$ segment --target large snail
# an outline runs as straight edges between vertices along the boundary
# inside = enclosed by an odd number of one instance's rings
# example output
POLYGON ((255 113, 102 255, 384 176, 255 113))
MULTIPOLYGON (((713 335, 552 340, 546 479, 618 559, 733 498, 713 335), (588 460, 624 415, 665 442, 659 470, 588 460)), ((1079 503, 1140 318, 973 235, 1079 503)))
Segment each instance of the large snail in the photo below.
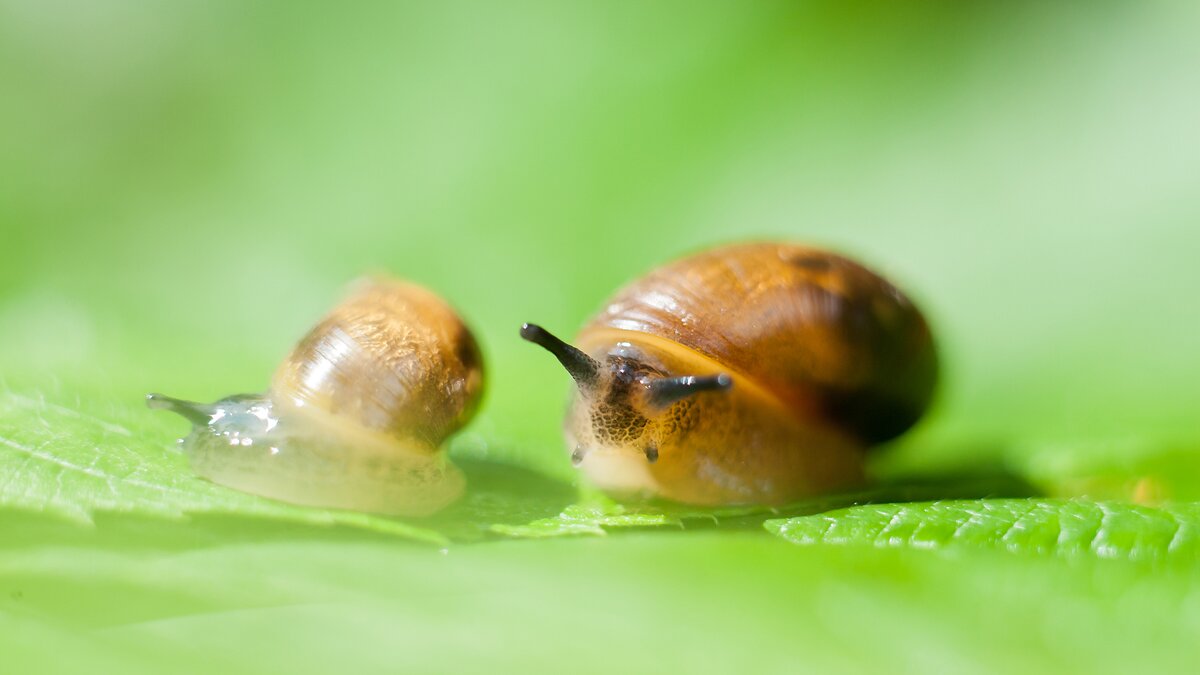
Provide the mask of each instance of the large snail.
POLYGON ((536 325, 524 325, 520 335, 552 352, 578 385, 564 427, 572 459, 598 486, 611 492, 647 495, 700 505, 748 503, 776 504, 862 482, 864 451, 905 432, 921 417, 931 398, 939 366, 927 322, 909 299, 885 279, 846 257, 797 245, 764 243, 721 247, 663 266, 621 290, 582 331, 573 347, 536 325))
POLYGON ((363 283, 303 338, 275 372, 269 391, 261 395, 237 395, 206 405, 153 394, 147 396, 150 407, 170 409, 192 421, 195 427, 182 444, 195 472, 213 481, 241 490, 294 503, 404 515, 424 515, 442 508, 463 493, 464 477, 438 450, 447 437, 466 424, 476 410, 483 385, 481 358, 475 339, 456 313, 436 295, 413 284, 377 278, 363 283))

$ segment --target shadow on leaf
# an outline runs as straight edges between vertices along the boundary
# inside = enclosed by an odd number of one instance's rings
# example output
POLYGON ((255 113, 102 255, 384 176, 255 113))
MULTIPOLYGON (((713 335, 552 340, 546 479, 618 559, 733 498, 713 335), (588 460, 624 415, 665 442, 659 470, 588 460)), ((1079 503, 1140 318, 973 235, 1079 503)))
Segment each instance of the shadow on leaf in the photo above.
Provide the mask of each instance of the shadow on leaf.
POLYGON ((580 501, 551 516, 529 521, 522 525, 492 525, 490 531, 504 536, 520 538, 540 538, 580 534, 602 535, 614 531, 671 525, 678 531, 707 529, 758 530, 767 519, 815 514, 856 505, 879 503, 900 503, 968 499, 1029 497, 1039 495, 1037 488, 999 464, 949 470, 944 472, 902 477, 879 483, 862 490, 818 496, 782 506, 740 505, 707 508, 660 501, 616 501, 597 492, 585 491, 580 501))

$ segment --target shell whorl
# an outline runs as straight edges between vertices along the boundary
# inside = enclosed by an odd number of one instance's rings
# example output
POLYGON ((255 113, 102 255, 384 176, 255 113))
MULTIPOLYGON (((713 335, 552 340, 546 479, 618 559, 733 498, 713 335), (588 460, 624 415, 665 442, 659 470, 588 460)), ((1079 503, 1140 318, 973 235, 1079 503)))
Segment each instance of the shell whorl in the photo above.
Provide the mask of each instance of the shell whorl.
POLYGON ((296 346, 273 376, 271 395, 302 406, 309 406, 361 427, 434 448, 468 421, 477 407, 482 390, 482 369, 479 349, 471 333, 453 309, 435 295, 416 285, 392 280, 373 279, 360 285, 353 294, 322 319, 296 346))
POLYGON ((665 265, 620 290, 604 309, 582 331, 578 344, 586 351, 598 349, 618 331, 656 336, 679 344, 737 372, 773 393, 781 402, 807 415, 815 404, 820 415, 869 444, 890 440, 913 425, 929 404, 937 374, 937 359, 927 323, 917 308, 889 282, 854 261, 821 250, 785 244, 750 244, 715 249, 665 265))

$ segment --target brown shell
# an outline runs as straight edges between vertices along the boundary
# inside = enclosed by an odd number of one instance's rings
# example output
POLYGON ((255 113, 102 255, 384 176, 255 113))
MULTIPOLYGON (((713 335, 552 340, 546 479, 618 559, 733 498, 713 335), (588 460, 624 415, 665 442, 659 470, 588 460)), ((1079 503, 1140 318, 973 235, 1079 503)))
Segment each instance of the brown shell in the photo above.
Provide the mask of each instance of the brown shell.
POLYGON ((480 351, 474 338, 455 311, 433 293, 411 283, 372 278, 341 303, 302 339, 276 372, 271 391, 366 427, 434 448, 469 420, 477 408, 483 381, 480 351))
POLYGON ((896 437, 914 424, 930 402, 939 367, 927 322, 915 306, 889 282, 858 263, 826 251, 794 245, 762 243, 717 248, 659 268, 618 292, 605 309, 584 328, 579 339, 582 347, 612 329, 654 335, 687 347, 754 381, 790 407, 808 413, 814 405, 821 416, 870 445, 896 437))

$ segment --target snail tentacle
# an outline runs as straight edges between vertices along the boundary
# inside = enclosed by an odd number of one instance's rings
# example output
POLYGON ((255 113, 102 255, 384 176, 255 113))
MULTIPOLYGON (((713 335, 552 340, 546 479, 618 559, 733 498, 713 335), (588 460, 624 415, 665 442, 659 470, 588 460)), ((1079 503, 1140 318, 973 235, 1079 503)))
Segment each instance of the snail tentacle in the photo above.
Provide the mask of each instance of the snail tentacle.
POLYGON ((653 379, 648 384, 648 403, 657 408, 664 408, 676 402, 705 391, 724 391, 732 388, 733 380, 728 374, 722 373, 717 375, 707 376, 687 376, 653 379))
POLYGON ((205 425, 210 422, 214 409, 213 405, 175 398, 158 393, 150 393, 145 396, 148 408, 166 410, 176 413, 196 425, 205 425))
POLYGON ((554 355, 581 388, 593 388, 599 378, 600 364, 582 351, 560 339, 539 325, 526 323, 521 327, 520 336, 526 340, 542 347, 554 355))

